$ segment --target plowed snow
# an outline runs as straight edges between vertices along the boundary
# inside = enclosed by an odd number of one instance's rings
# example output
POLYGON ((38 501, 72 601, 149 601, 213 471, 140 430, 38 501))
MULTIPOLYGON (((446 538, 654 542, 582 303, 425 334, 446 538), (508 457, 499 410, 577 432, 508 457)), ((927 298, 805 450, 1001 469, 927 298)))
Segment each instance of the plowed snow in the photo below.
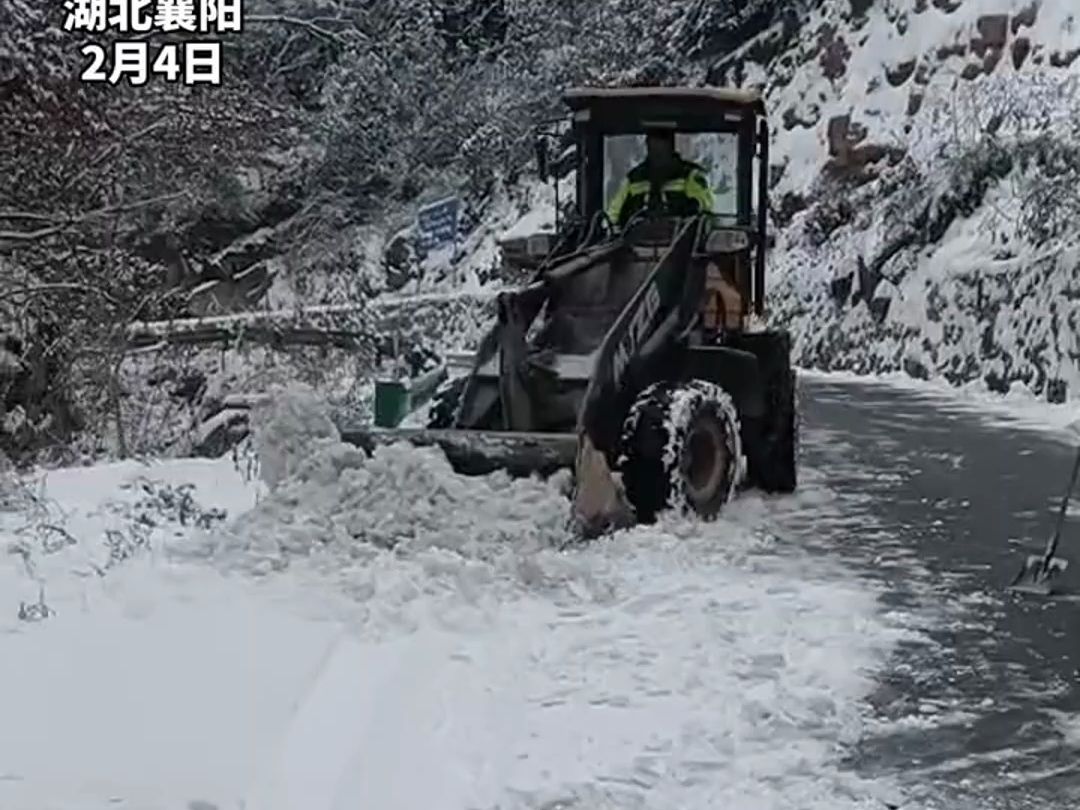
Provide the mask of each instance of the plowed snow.
POLYGON ((0 712, 37 732, 0 737, 0 762, 15 778, 0 781, 0 805, 17 809, 103 807, 110 796, 144 807, 179 808, 196 799, 224 809, 246 795, 271 796, 279 808, 292 790, 308 810, 472 808, 714 808, 820 810, 880 807, 891 786, 864 782, 844 770, 839 759, 863 731, 861 698, 902 632, 879 613, 876 594, 858 580, 765 534, 759 504, 709 525, 673 520, 582 547, 567 544, 565 482, 456 477, 438 452, 394 445, 369 459, 341 443, 305 393, 278 396, 259 433, 263 474, 274 486, 256 505, 221 529, 177 532, 164 555, 136 560, 117 582, 139 581, 146 619, 116 614, 106 597, 85 610, 63 603, 46 623, 18 626, 17 669, 0 668, 0 712), (93 780, 73 747, 57 746, 86 715, 49 712, 55 703, 34 673, 84 665, 97 645, 109 659, 96 680, 47 687, 67 691, 72 705, 94 700, 93 686, 113 671, 128 673, 95 740, 93 780), (131 732, 147 705, 163 700, 156 731, 173 742, 157 750, 131 732), (225 668, 215 695, 194 676, 216 662, 225 668), (252 683, 238 673, 230 648, 260 662, 252 683), (133 625, 152 632, 116 643, 133 625), (350 639, 334 647, 330 627, 350 639))

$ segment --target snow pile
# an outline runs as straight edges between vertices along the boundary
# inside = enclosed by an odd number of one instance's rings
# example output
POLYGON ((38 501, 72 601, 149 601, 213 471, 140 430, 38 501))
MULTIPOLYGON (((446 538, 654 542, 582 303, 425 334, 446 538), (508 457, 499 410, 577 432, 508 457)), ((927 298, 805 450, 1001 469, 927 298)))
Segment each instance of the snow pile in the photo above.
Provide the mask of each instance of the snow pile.
POLYGON ((545 183, 535 182, 525 187, 525 192, 512 225, 499 234, 499 239, 511 239, 525 237, 540 233, 551 233, 555 231, 556 208, 556 196, 561 207, 574 199, 576 175, 572 173, 566 177, 559 180, 557 194, 554 183, 545 183))
POLYGON ((254 446, 258 457, 260 476, 272 489, 297 473, 298 469, 311 455, 314 448, 337 442, 340 438, 326 402, 309 387, 298 386, 278 387, 271 392, 269 400, 254 408, 254 446))
POLYGON ((825 558, 774 538, 829 531, 835 496, 814 482, 775 510, 762 498, 739 499, 713 524, 672 518, 584 546, 570 544, 565 476, 545 481, 454 476, 440 452, 403 445, 382 448, 371 458, 343 444, 310 388, 279 389, 253 424, 262 485, 245 479, 230 461, 116 465, 52 472, 0 514, 0 539, 16 551, 0 560, 0 593, 13 595, 0 617, 14 668, 0 667, 0 714, 19 731, 0 740, 0 805, 18 810, 47 806, 67 810, 115 799, 152 810, 182 806, 231 807, 292 756, 348 764, 315 792, 330 807, 454 808, 629 807, 757 807, 766 810, 873 810, 902 799, 891 784, 860 779, 841 765, 842 755, 876 727, 863 713, 876 673, 919 623, 901 611, 881 612, 876 586, 825 558), (332 734, 299 741, 293 711, 313 704, 348 708, 332 734), (317 678, 331 657, 344 667, 342 695, 317 678), (334 638, 348 632, 355 656, 334 657, 334 638))
POLYGON ((310 560, 320 569, 355 578, 349 588, 372 595, 386 589, 379 568, 395 563, 378 552, 392 549, 395 559, 403 559, 429 592, 456 590, 471 578, 475 583, 504 575, 525 586, 557 582, 573 564, 556 553, 546 557, 537 553, 565 546, 570 540, 566 495, 567 474, 547 480, 514 480, 503 474, 472 478, 456 475, 440 450, 403 444, 378 448, 370 460, 360 449, 344 444, 314 392, 297 387, 278 392, 255 419, 260 475, 273 488, 272 495, 234 523, 228 532, 204 538, 212 547, 202 549, 232 566, 259 573, 285 569, 297 558, 310 560))

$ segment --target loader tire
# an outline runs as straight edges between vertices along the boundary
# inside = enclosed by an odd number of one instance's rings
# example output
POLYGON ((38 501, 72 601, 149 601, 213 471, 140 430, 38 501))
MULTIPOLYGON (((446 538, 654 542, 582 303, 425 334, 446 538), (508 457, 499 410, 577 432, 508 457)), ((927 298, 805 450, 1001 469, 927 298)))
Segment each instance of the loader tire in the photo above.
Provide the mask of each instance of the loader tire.
POLYGON ((797 487, 798 434, 799 430, 795 371, 789 369, 771 392, 766 430, 760 441, 760 447, 750 465, 754 482, 765 492, 786 494, 794 492, 797 487))
POLYGON ((468 376, 461 376, 448 379, 441 384, 432 396, 428 407, 427 428, 432 430, 453 428, 468 376))
POLYGON ((712 520, 732 496, 743 469, 739 421, 732 399, 717 385, 699 379, 683 383, 662 382, 645 389, 636 400, 623 425, 617 466, 628 498, 639 522, 652 523, 659 513, 671 508, 712 520))

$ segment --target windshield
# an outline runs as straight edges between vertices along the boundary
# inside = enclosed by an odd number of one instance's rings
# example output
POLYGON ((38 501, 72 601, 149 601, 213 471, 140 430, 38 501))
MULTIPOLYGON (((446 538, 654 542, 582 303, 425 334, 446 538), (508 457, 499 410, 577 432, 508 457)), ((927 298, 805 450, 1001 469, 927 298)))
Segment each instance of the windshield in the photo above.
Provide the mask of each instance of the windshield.
MULTIPOLYGON (((706 172, 715 202, 714 214, 733 218, 737 216, 736 172, 738 151, 737 134, 722 132, 704 133, 676 133, 676 150, 683 159, 699 164, 706 172)), ((604 146, 604 198, 606 207, 613 200, 628 173, 642 162, 646 155, 646 136, 642 134, 607 135, 604 146)))

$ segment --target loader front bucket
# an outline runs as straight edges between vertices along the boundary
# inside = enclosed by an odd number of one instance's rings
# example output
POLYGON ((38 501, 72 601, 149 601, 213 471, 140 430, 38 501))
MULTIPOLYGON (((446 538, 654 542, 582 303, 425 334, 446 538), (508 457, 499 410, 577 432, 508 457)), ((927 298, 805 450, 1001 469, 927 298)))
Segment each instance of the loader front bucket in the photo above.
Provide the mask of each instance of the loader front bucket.
POLYGON ((612 472, 603 453, 594 447, 587 435, 578 436, 571 433, 540 433, 447 429, 443 430, 365 427, 342 431, 342 439, 371 453, 378 447, 405 441, 417 446, 437 446, 443 450, 455 471, 465 475, 483 475, 502 469, 514 477, 547 476, 567 467, 574 469, 573 520, 576 529, 584 538, 594 538, 606 532, 631 526, 636 522, 634 512, 628 501, 618 473, 612 472))
POLYGON ((636 521, 634 511, 627 497, 619 474, 611 470, 603 453, 594 446, 588 435, 583 433, 578 445, 575 463, 573 517, 578 531, 586 538, 593 538, 610 531, 633 526, 636 521))
POLYGON ((501 469, 516 477, 527 477, 534 474, 547 476, 561 469, 573 467, 577 451, 577 437, 570 433, 542 433, 447 429, 443 430, 367 427, 342 431, 342 440, 372 453, 377 446, 405 442, 418 446, 437 446, 441 448, 456 471, 466 475, 483 475, 501 469))

